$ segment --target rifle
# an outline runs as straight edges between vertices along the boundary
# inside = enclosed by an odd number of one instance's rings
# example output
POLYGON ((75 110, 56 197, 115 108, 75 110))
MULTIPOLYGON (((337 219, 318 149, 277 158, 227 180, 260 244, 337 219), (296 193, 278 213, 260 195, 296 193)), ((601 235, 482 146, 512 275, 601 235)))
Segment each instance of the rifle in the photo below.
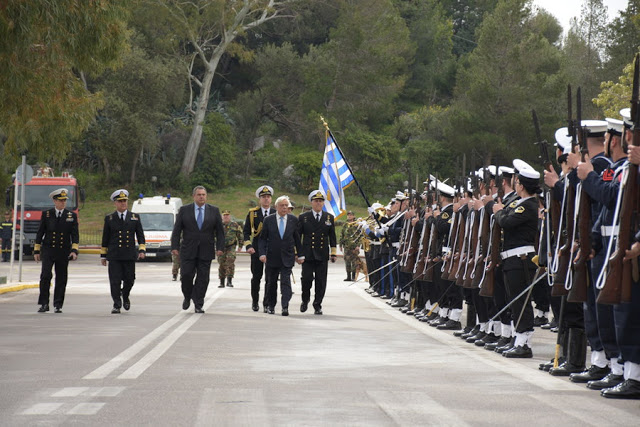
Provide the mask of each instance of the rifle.
MULTIPOLYGON (((639 200, 638 193, 638 166, 630 163, 626 176, 621 183, 620 191, 624 191, 618 219, 619 228, 615 251, 608 260, 608 274, 604 285, 597 299, 597 303, 604 304, 617 304, 631 301, 632 273, 632 262, 637 264, 637 260, 623 260, 627 249, 631 246, 631 234, 638 227, 638 204, 639 200)), ((640 145, 640 56, 636 54, 634 64, 634 76, 632 89, 631 108, 632 129, 633 135, 632 143, 635 147, 640 145)), ((612 224, 616 225, 616 219, 612 224)))
MULTIPOLYGON (((574 202, 575 198, 575 193, 573 187, 567 183, 565 176, 565 185, 566 190, 564 195, 563 204, 565 207, 564 215, 565 221, 564 226, 564 230, 561 229, 563 224, 559 222, 557 230, 559 246, 557 249, 556 260, 555 260, 557 268, 554 275, 551 296, 557 296, 567 295, 568 291, 565 287, 565 283, 571 259, 571 250, 572 242, 567 230, 573 230, 573 223, 575 206, 574 202)), ((576 144, 576 136, 575 123, 572 116, 572 108, 571 85, 568 85, 568 130, 569 134, 572 138, 572 151, 576 144)))
MULTIPOLYGON (((423 274, 425 281, 433 281, 434 266, 435 262, 434 261, 437 248, 438 233, 436 224, 437 220, 434 216, 431 222, 429 240, 423 274)), ((436 173, 436 177, 430 177, 434 180, 435 184, 434 204, 439 208, 439 200, 438 179, 436 173)))
MULTIPOLYGON (((573 282, 567 296, 567 302, 585 302, 587 299, 587 294, 589 283, 589 269, 587 264, 591 251, 591 242, 590 238, 591 230, 591 200, 587 193, 582 188, 582 184, 579 183, 577 192, 578 204, 576 207, 576 214, 577 228, 579 235, 579 257, 573 261, 573 282)), ((588 151, 586 137, 586 131, 581 124, 581 88, 577 89, 577 131, 580 148, 582 162, 585 162, 588 151)))
MULTIPOLYGON (((480 217, 479 227, 474 259, 474 268, 471 273, 472 284, 472 288, 477 288, 479 287, 484 276, 485 266, 485 261, 488 255, 490 236, 490 225, 491 213, 487 210, 487 206, 482 206, 479 211, 480 217)), ((487 166, 483 170, 483 178, 484 182, 485 196, 490 196, 490 172, 487 166)), ((496 177, 493 179, 497 179, 497 168, 496 171, 496 177)))
MULTIPOLYGON (((479 285, 480 289, 479 296, 491 297, 494 295, 495 273, 495 269, 500 261, 501 228, 495 219, 493 213, 486 211, 485 215, 489 214, 488 224, 489 226, 489 233, 488 244, 483 265, 484 269, 479 285)), ((501 202, 504 196, 503 178, 500 172, 500 166, 498 162, 496 165, 496 175, 495 179, 497 190, 497 199, 501 202)))

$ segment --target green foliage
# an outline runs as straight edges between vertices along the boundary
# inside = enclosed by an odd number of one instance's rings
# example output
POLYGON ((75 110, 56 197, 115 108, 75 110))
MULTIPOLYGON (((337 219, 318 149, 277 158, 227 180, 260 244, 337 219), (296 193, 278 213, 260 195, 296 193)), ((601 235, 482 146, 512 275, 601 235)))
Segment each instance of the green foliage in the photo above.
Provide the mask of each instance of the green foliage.
POLYGON ((210 113, 207 116, 203 129, 203 140, 199 152, 198 158, 194 172, 191 177, 191 183, 194 185, 202 185, 210 189, 215 189, 222 188, 230 184, 235 172, 241 170, 243 165, 240 161, 236 148, 235 137, 231 127, 219 113, 210 113))
POLYGON ((596 99, 593 100, 594 104, 604 112, 605 117, 620 117, 620 110, 629 106, 629 101, 631 97, 633 78, 633 62, 624 67, 623 73, 619 78, 617 84, 612 81, 603 82, 601 85, 602 90, 596 99))

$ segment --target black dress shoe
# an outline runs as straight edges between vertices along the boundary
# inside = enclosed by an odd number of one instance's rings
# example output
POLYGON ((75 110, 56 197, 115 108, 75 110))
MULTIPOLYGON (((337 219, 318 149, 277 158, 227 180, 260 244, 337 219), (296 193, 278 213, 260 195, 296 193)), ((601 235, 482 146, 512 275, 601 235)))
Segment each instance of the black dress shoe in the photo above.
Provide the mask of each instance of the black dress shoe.
POLYGON ((255 313, 256 312, 259 310, 259 305, 257 303, 253 303, 252 305, 252 309, 255 313))
POLYGON ((553 376, 570 376, 571 374, 584 372, 585 366, 577 366, 573 364, 568 361, 566 361, 560 365, 556 368, 550 368, 549 373, 553 376))
POLYGON ((490 343, 494 343, 498 342, 499 338, 495 335, 492 333, 490 333, 485 335, 482 339, 476 340, 474 343, 475 346, 483 347, 488 344, 490 343))
POLYGON ((323 313, 321 308, 317 307, 314 310, 314 314, 317 315, 322 315, 323 313))
POLYGON ((500 354, 511 349, 515 346, 515 339, 513 336, 508 343, 503 346, 496 347, 495 352, 500 354))
POLYGON ((308 303, 304 302, 302 302, 300 307, 300 311, 303 313, 307 311, 308 305, 308 303))
POLYGON ((172 277, 172 281, 177 281, 177 274, 173 274, 172 277))
POLYGON ((484 348, 485 349, 489 351, 494 351, 498 347, 504 346, 510 343, 511 338, 509 337, 501 337, 495 342, 489 343, 485 343, 484 348))
POLYGON ((478 340, 482 340, 486 335, 486 333, 482 332, 479 331, 477 334, 470 336, 466 339, 466 342, 469 343, 474 343, 478 340))
POLYGON ((127 298, 123 298, 123 307, 127 312, 130 308, 130 300, 127 298))
POLYGON ((47 304, 43 304, 38 310, 39 313, 43 313, 49 311, 49 305, 47 304))
POLYGON ((594 390, 600 390, 614 387, 623 382, 624 380, 623 375, 617 375, 610 373, 603 378, 599 380, 589 381, 587 384, 587 388, 594 390))
POLYGON ((283 308, 282 311, 282 316, 289 316, 289 313, 288 308, 283 308))
POLYGON ((466 326, 466 327, 458 331, 456 331, 452 334, 456 337, 461 337, 461 335, 466 334, 470 332, 472 328, 468 326, 466 326))
POLYGON ((190 299, 186 298, 183 301, 182 308, 183 310, 187 310, 189 308, 190 304, 190 299))
POLYGON ((111 314, 119 314, 121 313, 120 308, 115 308, 115 307, 111 310, 111 314))
POLYGON ((607 398, 630 399, 640 399, 640 381, 635 380, 631 379, 628 379, 614 387, 604 389, 600 392, 602 396, 607 398))
POLYGON ((272 307, 267 307, 267 313, 270 314, 275 314, 274 308, 272 307))
POLYGON ((461 339, 465 340, 471 336, 476 335, 479 331, 480 327, 479 325, 475 325, 473 328, 466 333, 463 334, 459 336, 461 339))
POLYGON ((202 308, 198 307, 195 307, 195 313, 202 314, 206 313, 205 312, 202 308))
POLYGON ((558 327, 557 322, 554 318, 552 321, 540 326, 542 330, 543 329, 547 330, 551 329, 556 328, 558 327))
POLYGON ((532 358, 533 354, 531 348, 526 344, 523 346, 516 346, 513 348, 502 353, 502 357, 513 358, 532 358))
POLYGON ((602 379, 610 373, 610 367, 600 367, 593 365, 586 370, 580 373, 575 373, 570 375, 570 381, 578 383, 586 383, 590 381, 596 381, 602 379))
POLYGON ((459 321, 455 321, 451 319, 449 319, 443 324, 438 325, 437 328, 439 330, 458 330, 461 328, 461 324, 459 321))
POLYGON ((60 307, 55 307, 54 313, 62 313, 62 311, 60 307))
POLYGON ((548 319, 546 317, 540 316, 538 316, 534 318, 534 326, 536 327, 540 327, 549 323, 548 319))

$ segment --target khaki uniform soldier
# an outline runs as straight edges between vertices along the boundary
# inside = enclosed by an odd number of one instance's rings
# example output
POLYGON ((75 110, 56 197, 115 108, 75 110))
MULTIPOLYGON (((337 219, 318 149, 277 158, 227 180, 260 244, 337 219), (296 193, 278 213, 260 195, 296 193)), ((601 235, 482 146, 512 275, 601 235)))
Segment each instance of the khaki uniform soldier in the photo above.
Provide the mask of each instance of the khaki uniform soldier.
POLYGON ((345 266, 347 274, 345 281, 351 281, 355 280, 357 270, 360 265, 360 260, 359 256, 362 233, 359 228, 358 224, 355 220, 355 216, 351 210, 347 214, 347 221, 341 231, 340 241, 339 242, 340 248, 344 255, 345 266))
POLYGON ((224 210, 222 213, 222 218, 225 240, 223 254, 218 257, 219 268, 218 270, 220 282, 219 288, 225 288, 225 277, 227 281, 226 286, 229 287, 233 287, 232 280, 234 275, 236 255, 236 248, 241 249, 243 245, 243 231, 241 226, 236 222, 231 220, 231 214, 229 210, 224 210))
POLYGON ((42 217, 35 241, 34 250, 34 258, 36 262, 42 261, 42 269, 40 279, 39 312, 49 312, 50 284, 52 277, 52 268, 55 268, 56 277, 53 302, 55 309, 55 313, 62 313, 61 309, 63 305, 67 281, 67 274, 69 259, 77 260, 79 237, 77 214, 65 209, 69 191, 65 187, 50 192, 49 197, 53 200, 55 207, 42 213, 42 217))
POLYGON ((101 264, 108 267, 110 286, 113 305, 112 314, 119 314, 121 306, 126 310, 130 310, 130 303, 129 296, 135 280, 135 263, 137 259, 144 259, 146 250, 145 239, 139 215, 128 211, 128 190, 120 189, 112 193, 111 198, 115 204, 116 210, 105 217, 101 249, 101 264), (136 252, 135 241, 136 237, 138 242, 138 249, 136 252))

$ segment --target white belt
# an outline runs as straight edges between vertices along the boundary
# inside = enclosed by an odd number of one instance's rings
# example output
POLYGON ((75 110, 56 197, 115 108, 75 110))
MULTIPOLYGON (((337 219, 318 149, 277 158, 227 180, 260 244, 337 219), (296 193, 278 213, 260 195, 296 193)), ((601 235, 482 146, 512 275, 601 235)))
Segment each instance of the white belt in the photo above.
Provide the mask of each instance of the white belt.
POLYGON ((400 246, 400 242, 393 242, 392 245, 392 247, 397 248, 401 247, 400 246))
POLYGON ((451 251, 451 248, 449 247, 443 246, 442 248, 442 252, 445 253, 447 253, 451 251))
POLYGON ((372 244, 375 245, 381 245, 381 242, 379 241, 373 241, 372 244))
POLYGON ((531 246, 523 246, 501 252, 500 255, 503 261, 504 260, 514 256, 518 256, 526 254, 535 252, 535 250, 534 246, 530 245, 531 246))
POLYGON ((601 234, 604 237, 611 236, 615 234, 617 235, 619 232, 619 226, 600 226, 601 234))

